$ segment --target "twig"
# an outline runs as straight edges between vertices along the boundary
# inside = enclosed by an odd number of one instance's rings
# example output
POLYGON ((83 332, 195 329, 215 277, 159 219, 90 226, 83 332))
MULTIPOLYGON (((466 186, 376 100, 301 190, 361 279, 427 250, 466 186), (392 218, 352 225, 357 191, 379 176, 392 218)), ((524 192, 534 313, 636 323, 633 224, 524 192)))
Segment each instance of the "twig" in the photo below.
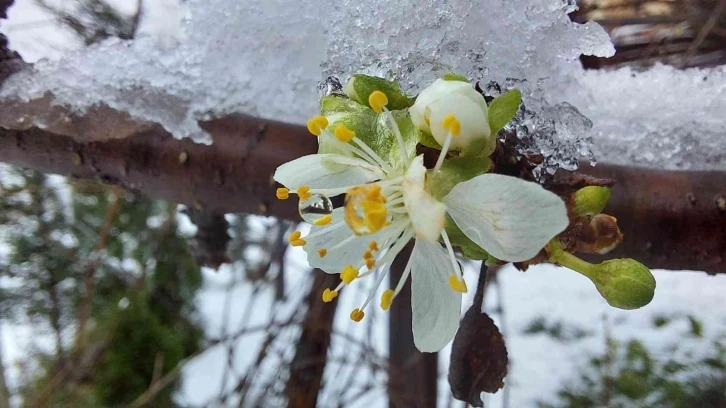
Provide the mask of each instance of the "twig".
POLYGON ((163 372, 164 354, 163 352, 158 352, 155 357, 154 365, 152 374, 152 378, 150 384, 153 384, 157 382, 161 376, 163 372))
POLYGON ((715 26, 722 14, 726 8, 726 0, 720 0, 718 4, 713 10, 709 18, 699 31, 698 35, 691 44, 688 49, 685 56, 682 61, 680 68, 685 68, 690 60, 694 55, 698 48, 706 38, 715 26))
POLYGON ((483 307, 484 296, 486 291, 488 278, 488 268, 485 261, 481 261, 480 274, 478 278, 476 292, 473 301, 473 306, 477 307, 481 311, 483 307))
POLYGON ((106 247, 109 233, 121 204, 121 190, 118 186, 114 186, 110 190, 113 197, 108 205, 103 225, 99 233, 99 237, 96 246, 94 250, 95 258, 88 267, 84 280, 84 292, 79 303, 78 320, 78 327, 76 341, 77 345, 84 335, 85 327, 89 318, 95 282, 95 274, 103 259, 101 252, 106 247))

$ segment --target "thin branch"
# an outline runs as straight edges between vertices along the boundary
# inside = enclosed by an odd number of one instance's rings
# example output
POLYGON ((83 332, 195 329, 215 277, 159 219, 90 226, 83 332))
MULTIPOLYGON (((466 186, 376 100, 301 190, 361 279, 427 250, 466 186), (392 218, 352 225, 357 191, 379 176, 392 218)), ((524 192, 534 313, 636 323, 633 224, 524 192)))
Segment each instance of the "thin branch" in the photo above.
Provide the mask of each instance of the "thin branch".
POLYGON ((714 8, 711 13, 709 18, 701 28, 697 36, 691 44, 686 53, 681 64, 681 68, 685 68, 700 46, 718 22, 726 8, 726 0, 720 0, 718 4, 714 8))
POLYGON ((121 189, 115 186, 110 189, 110 193, 112 197, 107 207, 105 218, 99 233, 99 237, 92 256, 95 256, 87 269, 84 279, 84 291, 79 303, 78 312, 78 327, 76 341, 77 344, 84 336, 85 327, 90 316, 91 305, 94 292, 95 280, 95 274, 103 260, 102 252, 106 247, 109 234, 121 204, 121 189))

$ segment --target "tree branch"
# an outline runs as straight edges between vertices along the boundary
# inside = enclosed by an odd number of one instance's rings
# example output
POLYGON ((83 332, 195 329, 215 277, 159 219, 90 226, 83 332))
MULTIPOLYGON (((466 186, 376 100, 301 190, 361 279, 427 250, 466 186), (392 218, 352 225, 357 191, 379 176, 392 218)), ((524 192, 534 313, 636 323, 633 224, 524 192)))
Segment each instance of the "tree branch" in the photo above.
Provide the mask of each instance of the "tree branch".
MULTIPOLYGON (((129 125, 126 116, 99 106, 95 120, 68 116, 43 130, 18 123, 23 129, 12 130, 0 128, 0 161, 47 172, 82 178, 93 178, 126 187, 146 195, 218 213, 240 212, 275 216, 292 220, 298 219, 295 199, 280 201, 275 198, 275 184, 271 177, 279 164, 316 151, 316 139, 303 127, 241 115, 232 115, 199 123, 215 139, 212 146, 196 144, 188 139, 175 140, 162 127, 145 124, 129 125), (124 123, 124 131, 108 135, 107 124, 124 123), (75 131, 84 136, 75 138, 67 135, 75 131)), ((652 268, 702 270, 711 273, 726 273, 726 173, 721 171, 677 172, 600 164, 594 168, 583 166, 581 172, 618 180, 606 212, 618 218, 625 240, 614 254, 639 259, 652 268)), ((12 124, 4 112, 0 123, 7 128, 12 124)))

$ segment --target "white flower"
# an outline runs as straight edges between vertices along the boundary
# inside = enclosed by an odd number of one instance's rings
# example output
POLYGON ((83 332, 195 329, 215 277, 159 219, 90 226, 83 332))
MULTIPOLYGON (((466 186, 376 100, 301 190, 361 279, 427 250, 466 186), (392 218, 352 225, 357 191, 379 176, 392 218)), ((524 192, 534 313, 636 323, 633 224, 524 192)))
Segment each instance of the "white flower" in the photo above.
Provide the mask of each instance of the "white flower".
POLYGON ((443 146, 446 141, 449 130, 444 124, 444 119, 451 114, 458 119, 461 127, 459 135, 451 141, 449 148, 453 150, 460 150, 465 149, 473 142, 479 139, 489 139, 491 134, 488 119, 488 109, 484 97, 475 90, 469 83, 456 80, 437 79, 434 83, 420 93, 410 110, 411 118, 415 126, 425 132, 430 133, 439 144, 443 146))
MULTIPOLYGON (((405 166, 393 166, 390 158, 384 160, 344 126, 338 126, 332 134, 324 117, 315 117, 308 123, 311 132, 341 145, 355 155, 319 154, 305 156, 280 166, 273 177, 286 187, 278 190, 278 198, 286 199, 290 193, 297 193, 303 201, 315 194, 330 196, 346 193, 346 205, 315 221, 308 235, 304 237, 298 230, 288 238, 293 246, 302 246, 308 256, 308 263, 329 273, 340 273, 342 282, 336 288, 324 290, 323 301, 332 301, 343 287, 380 269, 376 282, 362 306, 351 313, 352 320, 359 321, 387 274, 388 266, 411 239, 415 240, 413 251, 395 288, 382 291, 381 306, 386 311, 411 275, 412 283, 412 301, 414 342, 420 351, 437 352, 452 339, 459 325, 461 294, 467 290, 449 238, 444 228, 447 212, 467 236, 496 258, 509 261, 523 261, 534 257, 549 240, 567 227, 568 220, 564 203, 560 198, 537 185, 516 178, 493 174, 481 175, 455 186, 442 201, 435 199, 425 188, 426 169, 421 156, 405 160, 405 166)), ((371 107, 389 117, 388 122, 402 147, 403 141, 395 121, 385 107, 385 95, 371 94, 371 107)), ((455 128, 458 121, 455 117, 442 127, 455 128)), ((405 157, 405 148, 400 150, 405 157)))

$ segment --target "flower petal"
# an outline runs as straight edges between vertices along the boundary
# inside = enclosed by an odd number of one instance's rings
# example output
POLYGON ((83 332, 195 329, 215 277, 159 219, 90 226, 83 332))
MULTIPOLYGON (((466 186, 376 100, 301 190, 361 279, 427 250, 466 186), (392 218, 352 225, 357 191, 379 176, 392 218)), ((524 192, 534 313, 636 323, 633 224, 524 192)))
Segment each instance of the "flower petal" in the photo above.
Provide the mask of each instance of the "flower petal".
POLYGON ((438 352, 455 336, 459 323, 462 294, 451 289, 448 283, 448 277, 453 271, 448 255, 441 245, 416 239, 412 254, 411 284, 412 298, 411 302, 412 312, 412 327, 415 345, 421 352, 438 352))
MULTIPOLYGON (((443 144, 449 131, 443 125, 443 120, 450 114, 455 115, 461 126, 460 134, 452 138, 450 148, 453 150, 465 149, 474 141, 478 139, 487 139, 490 135, 490 131, 486 109, 483 110, 481 105, 469 97, 463 96, 459 94, 449 94, 437 100, 428 106, 431 111, 430 122, 431 134, 439 144, 443 144)), ((480 99, 484 100, 483 96, 480 99)))
POLYGON ((361 159, 334 154, 314 154, 301 157, 278 167, 274 176, 275 180, 290 189, 295 189, 301 186, 309 186, 313 189, 339 189, 363 184, 380 179, 383 175, 382 170, 361 159))
POLYGON ((546 190, 537 184, 512 177, 496 174, 484 174, 456 185, 443 200, 448 205, 448 213, 466 236, 496 258, 507 261, 516 262, 531 259, 554 237, 565 229, 569 223, 565 203, 555 194, 546 190))
POLYGON ((307 254, 309 265, 332 274, 339 273, 345 266, 350 265, 357 267, 361 262, 370 242, 375 240, 379 247, 394 232, 392 228, 386 227, 374 234, 368 235, 356 236, 344 220, 344 208, 340 207, 334 210, 332 214, 332 222, 324 226, 312 226, 309 235, 302 238, 307 242, 302 248, 307 254), (346 240, 350 240, 336 249, 332 247, 346 240), (319 249, 326 249, 325 256, 320 256, 319 249), (325 231, 318 234, 321 230, 325 231))
POLYGON ((426 169, 423 164, 423 155, 420 155, 411 162, 403 181, 403 197, 405 206, 412 223, 417 238, 425 239, 432 242, 438 240, 445 225, 445 220, 446 206, 431 196, 424 188, 426 169))
POLYGON ((430 128, 425 118, 426 110, 430 104, 445 95, 460 92, 466 88, 473 89, 469 83, 458 81, 450 81, 442 79, 437 79, 428 87, 422 91, 417 97, 414 105, 409 108, 410 115, 413 122, 420 129, 430 134, 430 128))

